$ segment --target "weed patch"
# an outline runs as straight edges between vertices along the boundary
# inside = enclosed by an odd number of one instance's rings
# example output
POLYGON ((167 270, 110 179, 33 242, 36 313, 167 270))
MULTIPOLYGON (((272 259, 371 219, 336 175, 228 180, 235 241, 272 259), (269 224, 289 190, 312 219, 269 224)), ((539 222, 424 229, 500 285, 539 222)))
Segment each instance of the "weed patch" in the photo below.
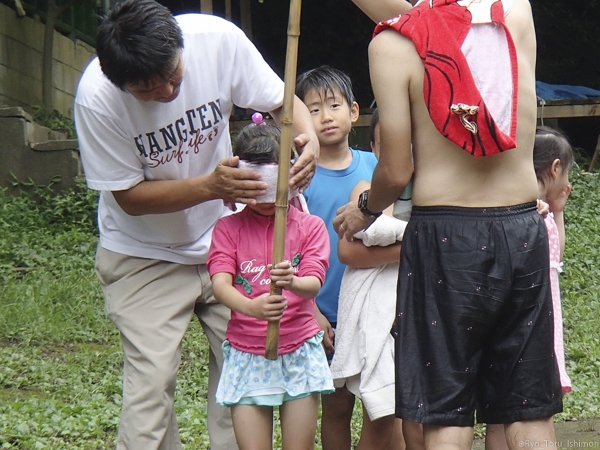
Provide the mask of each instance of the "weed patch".
MULTIPOLYGON (((10 197, 0 190, 0 353, 0 449, 97 449, 114 449, 122 398, 122 356, 118 333, 105 315, 102 294, 94 272, 94 257, 97 244, 96 211, 97 195, 80 184, 78 189, 58 195, 39 187, 34 196, 10 197)), ((564 272, 561 277, 567 368, 573 383, 573 391, 564 398, 565 411, 556 420, 589 420, 600 416, 600 304, 600 177, 575 171, 571 179, 573 190, 565 211, 567 240, 564 272)), ((208 345, 198 321, 194 319, 184 339, 175 402, 182 442, 187 449, 209 449, 206 418, 206 400, 208 380, 208 345)), ((361 404, 357 403, 352 424, 353 443, 358 441, 362 417, 361 404)), ((280 433, 276 424, 275 447, 280 446, 280 433)))

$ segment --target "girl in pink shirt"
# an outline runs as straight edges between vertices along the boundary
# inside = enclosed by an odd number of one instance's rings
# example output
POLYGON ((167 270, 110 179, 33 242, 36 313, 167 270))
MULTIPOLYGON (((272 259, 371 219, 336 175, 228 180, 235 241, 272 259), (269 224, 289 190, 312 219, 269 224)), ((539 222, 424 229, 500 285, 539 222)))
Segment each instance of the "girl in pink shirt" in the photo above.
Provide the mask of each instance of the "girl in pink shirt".
POLYGON ((234 154, 240 158, 239 166, 261 172, 261 179, 269 184, 266 194, 237 213, 220 219, 215 226, 207 264, 216 299, 232 310, 223 346, 224 362, 216 396, 219 404, 231 407, 234 430, 240 449, 272 449, 273 407, 279 405, 284 449, 303 449, 314 448, 318 414, 319 394, 333 392, 333 382, 324 351, 321 345, 322 333, 314 317, 315 296, 323 284, 329 256, 329 241, 325 225, 321 219, 292 207, 288 207, 284 261, 272 267, 275 189, 280 135, 278 128, 262 123, 244 128, 237 137, 234 154), (267 325, 268 320, 280 320, 279 355, 275 361, 264 358, 267 325), (270 283, 276 283, 283 295, 270 295, 270 283))
POLYGON ((566 372, 564 351, 562 310, 559 285, 559 274, 562 270, 562 261, 565 245, 565 234, 563 210, 571 190, 569 182, 569 173, 574 163, 573 151, 566 137, 559 132, 549 127, 538 127, 534 147, 534 166, 538 181, 540 198, 549 204, 550 213, 544 218, 548 229, 550 248, 550 278, 553 303, 554 327, 554 350, 557 361, 563 393, 571 392, 571 380, 566 372))

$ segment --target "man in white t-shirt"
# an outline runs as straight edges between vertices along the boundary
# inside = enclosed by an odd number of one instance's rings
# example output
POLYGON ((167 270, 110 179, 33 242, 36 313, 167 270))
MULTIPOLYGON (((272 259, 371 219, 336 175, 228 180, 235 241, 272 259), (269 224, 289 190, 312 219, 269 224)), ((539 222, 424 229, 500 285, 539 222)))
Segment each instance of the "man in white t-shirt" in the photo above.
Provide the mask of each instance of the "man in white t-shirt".
MULTIPOLYGON (((100 238, 95 267, 103 289, 108 315, 120 331, 124 353, 123 403, 117 449, 172 450, 181 448, 173 402, 182 338, 195 310, 210 343, 209 410, 209 432, 212 450, 237 448, 228 410, 215 404, 215 390, 223 358, 220 349, 230 311, 215 301, 205 264, 213 226, 236 202, 250 204, 267 189, 256 172, 236 168, 238 159, 232 157, 228 121, 233 105, 271 113, 277 121, 283 100, 283 84, 242 31, 229 22, 213 16, 190 14, 176 17, 154 0, 127 0, 110 10, 98 29, 97 57, 86 69, 79 85, 75 103, 75 119, 84 169, 88 187, 101 191, 98 215, 100 238)), ((295 98, 293 132, 295 145, 301 153, 290 174, 290 186, 304 190, 314 175, 319 148, 310 116, 304 104, 295 98)))

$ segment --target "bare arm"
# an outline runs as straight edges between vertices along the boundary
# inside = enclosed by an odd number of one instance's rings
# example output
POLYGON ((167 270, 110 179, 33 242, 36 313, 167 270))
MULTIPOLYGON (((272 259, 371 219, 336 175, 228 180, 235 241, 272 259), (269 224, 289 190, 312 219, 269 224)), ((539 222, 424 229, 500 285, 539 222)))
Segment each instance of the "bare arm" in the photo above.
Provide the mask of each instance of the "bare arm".
POLYGON ((231 157, 221 161, 212 173, 191 178, 176 180, 165 180, 143 181, 130 189, 112 192, 115 199, 122 209, 127 213, 134 216, 149 214, 158 214, 169 213, 182 210, 210 200, 221 199, 225 202, 255 203, 254 197, 266 193, 266 183, 259 181, 259 174, 249 170, 237 169, 238 157, 231 157))
POLYGON ((354 3, 370 18, 376 23, 406 12, 412 8, 412 6, 408 1, 402 0, 353 0, 354 3))
MULTIPOLYGON (((369 47, 369 59, 371 80, 380 115, 380 134, 381 144, 379 160, 373 175, 367 208, 373 212, 381 212, 397 199, 411 179, 413 171, 411 152, 411 116, 409 89, 409 76, 411 65, 422 64, 415 52, 412 42, 398 33, 390 30, 382 32, 373 39, 369 47)), ((338 236, 351 241, 355 233, 369 226, 374 221, 362 213, 355 203, 351 203, 338 209, 338 215, 334 220, 334 227, 338 232, 338 236)))
POLYGON ((241 294, 233 285, 233 278, 231 274, 222 272, 213 275, 211 279, 215 298, 220 302, 232 310, 251 317, 264 320, 280 320, 287 305, 285 297, 281 295, 276 295, 264 294, 254 299, 251 299, 241 294))
POLYGON ((410 64, 422 64, 420 59, 407 59, 406 53, 415 51, 412 43, 395 31, 385 31, 374 38, 369 48, 369 62, 371 79, 380 114, 380 133, 381 145, 379 162, 374 171, 368 206, 371 211, 382 211, 397 199, 411 179, 413 172, 411 149, 411 115, 409 89, 410 85, 409 80, 410 64))
MULTIPOLYGON (((399 242, 395 244, 387 246, 365 246, 361 240, 348 241, 345 239, 338 240, 338 258, 342 263, 351 267, 360 269, 373 268, 399 261, 401 245, 399 242)), ((350 196, 350 203, 356 203, 361 192, 370 187, 370 183, 365 181, 360 181, 353 189, 350 196)), ((384 213, 392 215, 392 208, 388 208, 384 213)))
MULTIPOLYGON (((220 199, 227 203, 256 204, 255 198, 266 193, 267 184, 261 181, 258 173, 248 170, 237 169, 238 157, 232 157, 220 161, 216 168, 208 174, 181 180, 146 180, 129 189, 111 192, 119 205, 127 214, 135 216, 150 214, 161 214, 179 211, 211 200, 220 199)), ((304 104, 296 97, 294 104, 294 123, 292 133, 295 138, 294 142, 301 152, 301 156, 291 169, 290 186, 305 190, 315 173, 319 149, 318 142, 309 113, 304 104)), ((280 109, 272 112, 274 118, 278 121, 280 116, 280 109)))
POLYGON ((564 221, 564 215, 563 211, 566 203, 570 194, 572 188, 570 183, 563 192, 559 195, 558 199, 550 204, 550 211, 554 214, 554 219, 557 225, 559 235, 560 255, 560 259, 562 260, 565 248, 566 242, 566 237, 564 221))
POLYGON ((326 354, 330 354, 334 351, 334 347, 333 343, 334 339, 334 332, 330 322, 328 320, 320 311, 318 307, 315 302, 315 318, 318 323, 320 328, 324 333, 322 344, 326 354))
POLYGON ((565 243, 566 236, 564 222, 564 216, 563 211, 554 213, 554 219, 556 223, 558 230, 559 237, 560 259, 562 261, 564 253, 565 247, 566 241, 565 243))
POLYGON ((316 297, 321 287, 321 281, 315 276, 308 275, 300 277, 295 275, 292 267, 290 263, 286 261, 277 264, 274 269, 270 264, 268 267, 271 273, 271 282, 276 284, 277 287, 291 292, 304 299, 311 299, 316 297))
POLYGON ((343 239, 338 242, 338 255, 340 262, 348 266, 359 269, 375 268, 390 263, 399 262, 401 247, 401 242, 387 246, 378 246, 366 247, 360 240, 348 241, 343 239))

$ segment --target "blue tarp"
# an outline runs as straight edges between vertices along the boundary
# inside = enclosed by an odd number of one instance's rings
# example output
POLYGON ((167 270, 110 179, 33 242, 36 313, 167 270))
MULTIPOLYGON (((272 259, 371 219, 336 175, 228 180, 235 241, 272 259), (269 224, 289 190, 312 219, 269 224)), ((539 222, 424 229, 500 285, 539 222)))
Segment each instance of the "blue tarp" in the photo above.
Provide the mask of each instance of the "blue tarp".
POLYGON ((563 85, 550 84, 539 81, 536 81, 536 93, 537 97, 546 100, 574 99, 591 98, 600 97, 600 90, 598 90, 583 86, 563 85))

